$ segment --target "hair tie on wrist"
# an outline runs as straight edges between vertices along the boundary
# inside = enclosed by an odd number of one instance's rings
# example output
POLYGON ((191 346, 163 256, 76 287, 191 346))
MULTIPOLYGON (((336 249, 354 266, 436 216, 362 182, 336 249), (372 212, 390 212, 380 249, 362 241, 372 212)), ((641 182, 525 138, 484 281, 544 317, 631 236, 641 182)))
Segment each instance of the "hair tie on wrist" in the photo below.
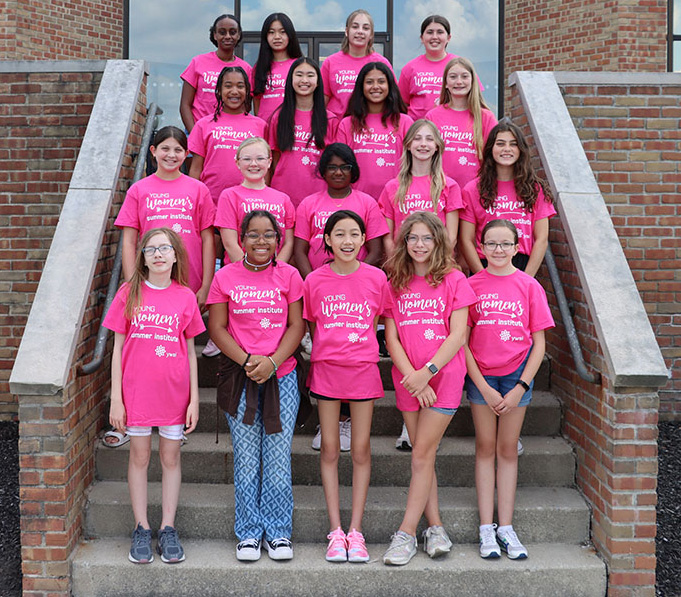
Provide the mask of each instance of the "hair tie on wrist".
POLYGON ((246 359, 242 365, 241 368, 244 369, 247 364, 252 356, 251 353, 247 353, 247 355, 246 359))

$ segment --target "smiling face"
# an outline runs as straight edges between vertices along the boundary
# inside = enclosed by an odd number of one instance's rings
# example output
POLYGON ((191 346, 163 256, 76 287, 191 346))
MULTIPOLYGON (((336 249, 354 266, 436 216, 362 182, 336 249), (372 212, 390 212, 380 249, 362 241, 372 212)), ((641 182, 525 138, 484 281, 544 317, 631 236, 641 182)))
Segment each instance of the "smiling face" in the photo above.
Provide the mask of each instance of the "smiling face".
POLYGON ((258 183, 264 179, 271 165, 271 158, 269 154, 268 147, 261 142, 257 142, 248 145, 239 151, 236 158, 237 165, 245 180, 251 183, 258 183))
POLYGON ((488 229, 481 241, 483 252, 488 261, 488 268, 492 273, 503 274, 513 272, 512 258, 518 252, 517 243, 514 234, 510 229, 505 226, 495 226, 488 229))
POLYGON ((230 56, 233 54, 234 49, 240 40, 241 36, 238 24, 232 19, 226 17, 217 22, 215 28, 214 36, 217 43, 218 51, 230 56))
POLYGON ((414 160, 429 162, 438 149, 435 136, 432 129, 428 125, 424 125, 417 130, 411 143, 409 144, 408 149, 414 160))
POLYGON ((277 233, 272 223, 268 217, 255 217, 251 219, 245 234, 242 240, 242 245, 248 262, 257 265, 266 263, 274 257, 277 245, 277 233))
POLYGON ((352 170, 352 166, 346 163, 340 156, 334 155, 330 160, 324 172, 324 179, 330 190, 341 192, 347 191, 350 187, 351 183, 352 170))
POLYGON ((157 162, 158 167, 157 174, 164 175, 172 175, 178 173, 180 168, 186 157, 186 151, 176 139, 169 137, 156 146, 151 146, 150 150, 157 162))
POLYGON ((244 104, 246 100, 247 90, 243 75, 239 72, 227 72, 223 78, 221 90, 221 96, 224 107, 224 112, 230 114, 240 114, 244 113, 244 104))
POLYGON ((446 46, 451 39, 451 35, 446 30, 442 24, 435 22, 431 22, 426 28, 421 36, 421 40, 425 48, 426 52, 429 56, 440 57, 446 53, 446 46))
POLYGON ((407 247, 407 252, 414 262, 415 266, 421 265, 426 267, 430 260, 434 247, 434 234, 426 224, 422 222, 416 222, 410 229, 408 234, 404 237, 407 247))
POLYGON ((519 158, 520 152, 516 138, 510 131, 504 131, 497 134, 492 150, 492 156, 495 162, 501 166, 513 166, 519 158))
POLYGON ((373 69, 368 71, 364 79, 363 86, 363 92, 364 96, 370 104, 381 105, 385 102, 389 92, 389 85, 387 76, 381 71, 377 69, 373 69))
POLYGON ((152 283, 159 277, 165 278, 166 275, 169 279, 173 265, 177 260, 175 253, 170 240, 165 233, 160 232, 151 237, 142 249, 145 264, 149 271, 149 276, 152 283))
POLYGON ((348 39, 349 45, 357 51, 365 50, 369 45, 373 39, 373 29, 371 21, 367 15, 359 12, 353 19, 349 26, 345 28, 345 33, 348 39))
POLYGON ((299 96, 306 97, 313 95, 314 92, 318 85, 318 77, 315 68, 311 65, 303 62, 295 68, 292 77, 292 84, 294 92, 299 96))
POLYGON ((273 52, 280 52, 285 50, 288 46, 289 42, 289 38, 282 23, 277 20, 272 23, 267 33, 267 42, 273 52))
POLYGON ((347 264, 352 262, 356 259, 359 252, 365 241, 365 234, 363 234, 359 225, 353 218, 345 218, 335 223, 330 235, 325 234, 324 239, 326 244, 330 246, 335 260, 347 264))
POLYGON ((451 98, 467 98, 472 86, 472 77, 470 72, 465 67, 460 64, 455 64, 449 70, 446 77, 446 86, 451 98))

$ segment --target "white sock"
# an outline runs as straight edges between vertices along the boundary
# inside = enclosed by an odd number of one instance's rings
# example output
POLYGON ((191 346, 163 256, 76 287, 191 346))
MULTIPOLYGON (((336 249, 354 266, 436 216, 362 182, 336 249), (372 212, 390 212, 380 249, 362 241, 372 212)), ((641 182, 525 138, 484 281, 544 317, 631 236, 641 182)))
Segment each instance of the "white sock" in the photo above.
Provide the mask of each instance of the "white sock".
POLYGON ((479 529, 480 533, 481 533, 486 530, 490 529, 493 530, 494 526, 493 524, 489 524, 485 525, 480 525, 479 529))
POLYGON ((505 525, 507 526, 502 526, 498 527, 497 532, 497 533, 502 534, 513 530, 513 526, 511 525, 505 525))

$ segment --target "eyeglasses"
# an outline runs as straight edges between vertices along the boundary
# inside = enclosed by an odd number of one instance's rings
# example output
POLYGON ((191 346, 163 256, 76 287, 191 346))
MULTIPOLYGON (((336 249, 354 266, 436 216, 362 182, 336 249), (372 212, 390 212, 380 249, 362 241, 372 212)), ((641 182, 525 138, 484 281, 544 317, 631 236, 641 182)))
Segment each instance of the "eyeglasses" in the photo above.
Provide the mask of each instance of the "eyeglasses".
POLYGON ((161 255, 165 255, 173 251, 172 245, 163 245, 156 247, 143 247, 142 252, 145 256, 150 257, 154 256, 157 250, 161 255))
POLYGON ((482 243, 484 249, 490 252, 494 252, 497 248, 501 248, 505 252, 511 251, 516 245, 516 243, 506 241, 499 243, 490 241, 482 243))
POLYGON ((343 173, 349 173, 352 169, 352 165, 347 164, 339 165, 333 164, 329 164, 326 168, 327 171, 331 173, 335 173, 339 171, 339 170, 343 173))
POLYGON ((420 241, 424 245, 431 245, 435 242, 433 236, 428 235, 419 237, 419 236, 411 234, 405 235, 405 240, 408 245, 415 245, 420 241))
POLYGON ((262 238, 268 241, 276 240, 277 236, 277 233, 273 231, 269 231, 262 234, 255 232, 249 232, 245 234, 245 238, 251 241, 256 241, 262 238))
POLYGON ((248 164, 255 162, 259 164, 264 164, 271 158, 262 156, 256 157, 249 157, 243 156, 245 157, 239 157, 238 159, 241 163, 248 164))

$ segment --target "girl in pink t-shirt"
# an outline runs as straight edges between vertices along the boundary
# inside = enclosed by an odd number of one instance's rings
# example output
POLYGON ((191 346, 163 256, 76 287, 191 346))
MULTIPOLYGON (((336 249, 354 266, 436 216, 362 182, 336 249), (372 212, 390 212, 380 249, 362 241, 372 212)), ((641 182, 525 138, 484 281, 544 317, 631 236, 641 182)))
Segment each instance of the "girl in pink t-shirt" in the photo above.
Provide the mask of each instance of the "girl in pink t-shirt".
POLYGON ((346 144, 334 143, 326 147, 319 161, 318 175, 325 181, 327 189, 306 197, 296 210, 296 223, 294 249, 296 265, 304 279, 312 271, 322 266, 328 259, 325 249, 323 234, 328 218, 335 212, 342 209, 348 209, 358 214, 366 224, 366 243, 359 252, 358 259, 372 265, 379 266, 382 258, 382 238, 388 232, 388 228, 375 200, 365 193, 353 189, 351 184, 359 178, 360 173, 358 164, 353 152, 346 144))
POLYGON ((329 540, 326 556, 327 561, 368 562, 369 556, 361 530, 371 470, 370 432, 374 399, 384 396, 378 365, 379 356, 376 329, 378 320, 389 304, 389 290, 386 276, 381 270, 358 260, 358 255, 366 237, 365 225, 360 216, 350 210, 340 210, 329 216, 324 231, 325 250, 333 256, 333 261, 310 273, 304 281, 304 317, 309 323, 313 340, 309 378, 310 394, 317 399, 321 433, 321 473, 330 525, 329 540), (341 401, 349 401, 352 421, 351 451, 353 463, 352 513, 349 533, 345 534, 341 527, 338 476, 338 464, 340 449, 339 418, 341 401))
POLYGON ((386 182, 398 175, 403 147, 403 140, 413 120, 405 114, 406 108, 402 100, 392 72, 387 66, 380 62, 370 62, 361 69, 348 106, 347 116, 339 123, 336 140, 350 146, 357 156, 362 176, 354 187, 369 194, 377 200, 386 182))
POLYGON ((242 222, 247 214, 254 210, 265 210, 273 215, 283 233, 277 251, 277 260, 284 262, 289 262, 293 251, 293 231, 295 223, 295 208, 287 195, 266 185, 265 178, 271 164, 271 151, 266 141, 260 137, 253 137, 243 142, 237 150, 236 162, 242 175, 242 184, 224 190, 220 195, 215 223, 218 228, 226 251, 226 256, 232 263, 243 260, 244 252, 239 240, 242 222))
POLYGON ((239 184, 243 178, 235 160, 237 149, 244 140, 253 137, 264 137, 266 130, 266 123, 261 119, 248 113, 251 107, 250 84, 246 71, 239 66, 224 67, 218 78, 215 93, 218 100, 214 114, 201 118, 196 124, 189 137, 188 146, 193 155, 189 175, 204 182, 209 189, 216 205, 221 192, 226 188, 239 184))
POLYGON ((296 269, 276 258, 276 249, 281 232, 274 216, 265 210, 255 210, 246 215, 240 228, 240 237, 244 251, 243 259, 225 266, 216 273, 208 298, 210 335, 223 354, 218 381, 218 400, 226 414, 233 446, 235 511, 234 528, 238 541, 236 556, 241 562, 260 559, 261 541, 272 560, 287 560, 293 558, 292 537, 293 498, 291 471, 291 445, 300 398, 293 354, 302 338, 304 323, 302 317, 302 281, 296 269))
POLYGON ((492 129, 483 150, 483 159, 478 178, 468 183, 463 190, 465 208, 461 213, 460 236, 460 249, 472 273, 480 271, 487 265, 486 256, 481 245, 481 232, 485 225, 493 219, 506 219, 512 222, 518 230, 519 240, 518 251, 513 258, 513 265, 534 277, 542 262, 548 245, 549 221, 556 213, 550 192, 543 181, 538 177, 531 163, 529 148, 521 130, 508 119, 504 119, 492 129))
POLYGON ((315 61, 306 57, 301 57, 294 62, 287 77, 283 102, 272 116, 268 129, 268 139, 273 151, 271 186, 289 195, 296 208, 305 196, 324 189, 324 181, 316 175, 320 155, 323 149, 333 137, 335 119, 325 108, 322 82, 319 67, 315 61))
POLYGON ((379 205, 386 220, 390 232, 384 239, 386 254, 390 257, 402 239, 398 237, 404 219, 410 214, 417 211, 428 211, 436 214, 446 227, 448 239, 453 248, 456 244, 459 221, 459 211, 463 206, 460 189, 455 181, 445 175, 442 166, 444 143, 435 125, 429 121, 422 119, 414 123, 409 129, 405 137, 400 169, 398 177, 388 182, 379 197, 379 205))
POLYGON ((248 75, 252 71, 249 64, 233 54, 242 37, 242 30, 239 21, 234 15, 223 14, 216 19, 210 29, 209 36, 211 43, 217 47, 217 51, 199 55, 194 57, 181 76, 183 83, 180 105, 180 114, 187 131, 191 132, 196 122, 201 118, 214 114, 216 106, 215 86, 219 75, 225 66, 241 66, 248 75))
POLYGON ((498 219, 488 222, 482 230, 481 244, 488 261, 487 267, 468 279, 479 300, 469 313, 469 336, 466 347, 467 380, 466 389, 471 408, 476 434, 476 483, 480 521, 480 556, 486 558, 500 558, 500 546, 511 559, 525 559, 528 554, 512 527, 517 477, 517 445, 527 406, 530 402, 533 381, 543 359, 545 348, 544 330, 554 326, 544 290, 534 278, 515 268, 511 260, 518 249, 518 231, 509 220, 498 219), (493 523, 496 484, 499 529, 493 523))
POLYGON ((392 373, 396 395, 396 405, 402 413, 412 445, 412 475, 404 518, 383 558, 384 564, 405 565, 417 552, 416 528, 428 504, 427 517, 429 526, 424 535, 424 548, 431 558, 450 552, 452 544, 444 528, 439 514, 435 465, 436 452, 443 435, 460 403, 466 369, 464 348, 468 307, 478 299, 453 259, 453 249, 441 220, 433 212, 419 211, 409 215, 400 228, 398 245, 386 265, 391 284, 392 304, 386 315, 386 342, 393 361, 392 373))
POLYGON ((284 95, 285 82, 289 71, 294 61, 302 55, 295 28, 289 17, 283 13, 273 13, 266 18, 261 29, 261 34, 259 54, 251 75, 253 93, 254 113, 267 122, 276 108, 281 105, 284 95))
POLYGON ((158 426, 160 435, 159 450, 162 472, 162 518, 157 550, 164 562, 171 563, 183 561, 185 557, 174 523, 181 482, 180 449, 183 433, 192 433, 198 421, 199 405, 197 363, 193 338, 205 330, 193 292, 185 286, 187 261, 183 243, 179 236, 168 228, 155 228, 145 233, 141 239, 131 279, 118 291, 102 324, 116 333, 112 357, 110 423, 120 433, 131 435, 128 482, 135 523, 129 558, 133 563, 149 563, 154 560, 151 545, 152 532, 147 517, 147 473, 151 448, 151 426, 158 426))
POLYGON ((215 215, 215 207, 206 185, 181 173, 180 169, 187 155, 187 137, 181 130, 171 125, 157 131, 150 149, 157 163, 156 172, 132 185, 118 214, 115 225, 122 228, 123 242, 122 264, 124 280, 130 280, 134 272, 138 237, 153 228, 169 227, 181 236, 189 259, 188 279, 190 288, 196 293, 199 308, 203 310, 214 272, 215 250, 213 234, 213 223, 215 215))
POLYGON ((365 9, 359 9, 352 12, 346 20, 345 34, 339 52, 332 54, 323 61, 321 69, 324 86, 324 91, 328 110, 333 113, 336 117, 341 118, 346 115, 346 110, 359 72, 363 66, 370 62, 380 61, 388 66, 392 70, 390 63, 386 58, 374 51, 373 47, 374 33, 374 23, 370 14, 365 9))
POLYGON ((482 155, 482 149, 489 132, 496 123, 496 118, 486 105, 481 93, 480 86, 473 83, 478 80, 473 64, 467 58, 457 57, 448 62, 444 71, 439 105, 426 113, 426 118, 434 122, 440 131, 445 144, 443 163, 445 173, 452 178, 463 188, 465 184, 476 176, 482 155))

